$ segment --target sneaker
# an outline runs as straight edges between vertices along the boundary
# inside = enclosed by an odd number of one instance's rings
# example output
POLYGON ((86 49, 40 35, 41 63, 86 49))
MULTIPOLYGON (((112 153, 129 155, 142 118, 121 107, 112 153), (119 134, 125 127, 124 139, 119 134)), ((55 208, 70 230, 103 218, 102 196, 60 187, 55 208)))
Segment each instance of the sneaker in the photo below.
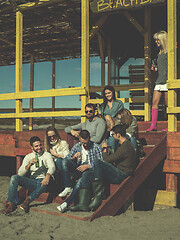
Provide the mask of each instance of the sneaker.
POLYGON ((2 212, 3 214, 7 214, 12 212, 16 209, 16 205, 11 203, 12 202, 8 202, 6 206, 5 207, 5 208, 2 212))
POLYGON ((57 206, 57 209, 62 213, 64 213, 67 208, 67 203, 65 202, 61 204, 62 205, 57 206))
POLYGON ((59 195, 61 198, 64 197, 66 197, 69 193, 70 195, 73 190, 71 187, 66 187, 59 195))
POLYGON ((27 197, 24 202, 20 205, 20 209, 24 210, 27 214, 29 211, 29 205, 31 201, 30 197, 27 197))

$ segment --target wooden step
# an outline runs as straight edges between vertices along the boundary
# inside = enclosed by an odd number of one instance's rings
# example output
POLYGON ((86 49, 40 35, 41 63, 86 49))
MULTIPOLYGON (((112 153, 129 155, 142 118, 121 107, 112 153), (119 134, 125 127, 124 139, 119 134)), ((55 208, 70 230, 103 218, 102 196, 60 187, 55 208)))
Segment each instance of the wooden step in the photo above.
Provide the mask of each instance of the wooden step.
MULTIPOLYGON (((64 214, 52 211, 48 211, 40 210, 34 208, 31 210, 43 212, 47 214, 57 215, 87 221, 85 220, 91 221, 102 216, 108 215, 113 216, 118 212, 137 189, 150 174, 155 168, 164 158, 166 154, 166 134, 161 134, 161 137, 156 145, 147 146, 145 149, 146 155, 140 162, 133 175, 124 180, 120 185, 111 184, 110 196, 105 200, 104 199, 101 205, 93 214, 89 213, 85 216, 80 216, 80 213, 70 213, 64 214)), ((41 195, 38 201, 46 201, 48 197, 49 197, 47 193, 41 195)), ((58 196, 57 198, 52 198, 52 202, 60 204, 62 203, 62 199, 58 196)))

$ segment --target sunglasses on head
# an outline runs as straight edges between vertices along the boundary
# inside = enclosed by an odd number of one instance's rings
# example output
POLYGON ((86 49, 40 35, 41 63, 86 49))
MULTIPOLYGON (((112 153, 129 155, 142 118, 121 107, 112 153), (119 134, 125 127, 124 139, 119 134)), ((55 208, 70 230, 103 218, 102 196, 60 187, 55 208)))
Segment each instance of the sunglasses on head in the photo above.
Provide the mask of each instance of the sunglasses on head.
POLYGON ((93 113, 93 110, 86 110, 85 113, 89 113, 87 112, 92 113, 93 113))

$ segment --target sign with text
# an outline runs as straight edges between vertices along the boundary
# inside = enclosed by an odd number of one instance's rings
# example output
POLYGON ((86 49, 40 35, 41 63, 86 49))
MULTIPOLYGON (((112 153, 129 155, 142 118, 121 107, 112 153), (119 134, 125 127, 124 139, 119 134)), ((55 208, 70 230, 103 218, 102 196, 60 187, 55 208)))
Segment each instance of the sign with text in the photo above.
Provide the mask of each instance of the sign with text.
POLYGON ((149 6, 155 4, 163 3, 167 1, 165 0, 94 0, 91 4, 91 9, 94 13, 98 13, 102 12, 118 10, 122 9, 126 9, 138 7, 149 6))

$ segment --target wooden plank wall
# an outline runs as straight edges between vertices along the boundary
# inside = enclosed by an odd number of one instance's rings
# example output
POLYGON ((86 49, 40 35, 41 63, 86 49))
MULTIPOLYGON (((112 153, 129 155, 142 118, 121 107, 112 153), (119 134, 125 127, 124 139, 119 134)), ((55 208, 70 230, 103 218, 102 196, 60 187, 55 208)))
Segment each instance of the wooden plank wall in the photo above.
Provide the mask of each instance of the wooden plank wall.
POLYGON ((164 164, 163 171, 167 173, 166 176, 166 190, 169 191, 176 191, 177 193, 177 174, 180 173, 180 132, 168 132, 167 135, 167 158, 164 164))

